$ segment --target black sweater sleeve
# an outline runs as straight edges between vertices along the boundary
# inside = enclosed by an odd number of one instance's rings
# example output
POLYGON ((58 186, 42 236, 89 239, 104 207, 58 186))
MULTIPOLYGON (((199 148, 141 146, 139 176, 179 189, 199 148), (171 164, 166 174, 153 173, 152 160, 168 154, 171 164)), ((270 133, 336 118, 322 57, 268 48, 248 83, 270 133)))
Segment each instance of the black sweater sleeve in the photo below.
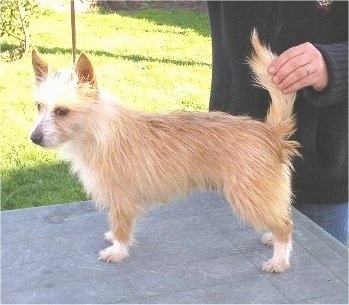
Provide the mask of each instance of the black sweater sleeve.
POLYGON ((329 77, 329 82, 328 86, 324 91, 320 92, 315 91, 312 87, 304 88, 304 95, 318 107, 325 107, 337 103, 348 102, 348 41, 325 45, 323 44, 315 44, 315 46, 322 54, 327 66, 329 77))

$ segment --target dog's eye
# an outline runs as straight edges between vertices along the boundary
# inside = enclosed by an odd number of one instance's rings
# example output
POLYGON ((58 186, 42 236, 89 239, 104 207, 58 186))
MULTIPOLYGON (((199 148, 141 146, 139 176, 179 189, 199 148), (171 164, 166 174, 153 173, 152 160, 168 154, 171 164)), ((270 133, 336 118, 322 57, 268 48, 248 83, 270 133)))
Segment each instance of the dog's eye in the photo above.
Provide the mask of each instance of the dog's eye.
POLYGON ((41 103, 37 103, 36 106, 37 106, 37 110, 40 112, 43 108, 43 105, 41 103))
POLYGON ((55 115, 60 116, 66 116, 68 114, 69 110, 67 108, 63 107, 58 107, 54 109, 54 111, 55 115))

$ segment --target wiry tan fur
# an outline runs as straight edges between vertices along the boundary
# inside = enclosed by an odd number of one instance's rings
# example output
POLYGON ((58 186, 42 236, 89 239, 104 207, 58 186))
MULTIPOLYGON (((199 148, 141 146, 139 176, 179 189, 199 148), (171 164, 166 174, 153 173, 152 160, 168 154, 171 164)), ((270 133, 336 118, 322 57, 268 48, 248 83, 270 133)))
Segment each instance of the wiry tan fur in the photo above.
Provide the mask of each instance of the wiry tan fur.
POLYGON ((85 188, 99 206, 108 208, 111 230, 104 237, 114 245, 100 252, 100 259, 117 263, 128 256, 128 247, 131 243, 135 219, 152 204, 168 201, 175 196, 189 193, 193 190, 216 190, 222 192, 235 213, 243 220, 249 221, 257 230, 271 230, 262 241, 274 246, 274 256, 262 266, 268 272, 282 272, 289 267, 292 232, 291 207, 292 195, 290 181, 292 167, 291 158, 297 154, 297 143, 289 140, 295 129, 292 112, 295 95, 283 95, 270 79, 267 69, 274 56, 269 50, 261 45, 256 32, 251 37, 254 53, 249 61, 258 84, 268 90, 273 100, 265 123, 243 116, 233 116, 219 112, 200 113, 196 112, 184 112, 164 114, 137 112, 125 108, 109 96, 98 89, 95 75, 91 63, 85 55, 81 55, 72 74, 50 73, 47 64, 35 50, 32 57, 38 89, 36 100, 39 110, 39 118, 31 136, 35 143, 44 147, 60 148, 65 158, 69 159, 73 170, 80 178, 85 188))

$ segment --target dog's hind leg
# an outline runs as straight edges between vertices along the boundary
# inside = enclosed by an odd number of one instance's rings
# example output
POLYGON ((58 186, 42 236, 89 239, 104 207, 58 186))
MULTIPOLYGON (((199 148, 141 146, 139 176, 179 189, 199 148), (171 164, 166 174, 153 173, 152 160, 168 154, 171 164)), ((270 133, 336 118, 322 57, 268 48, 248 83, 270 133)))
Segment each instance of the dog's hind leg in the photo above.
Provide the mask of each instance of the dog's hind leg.
POLYGON ((129 256, 128 249, 129 245, 132 243, 133 229, 136 216, 132 212, 128 211, 128 213, 122 210, 118 210, 111 206, 109 213, 109 217, 111 228, 111 230, 105 233, 105 239, 113 244, 111 246, 101 251, 100 250, 100 255, 99 260, 103 260, 109 262, 119 262, 128 257, 129 256))
POLYGON ((239 217, 251 223, 256 230, 263 230, 268 229, 272 232, 264 235, 262 241, 267 244, 274 247, 274 253, 272 258, 263 264, 263 270, 267 272, 282 272, 288 269, 290 264, 289 260, 292 247, 292 228, 290 199, 287 192, 284 192, 282 197, 279 192, 272 192, 269 188, 268 191, 263 188, 254 188, 240 187, 236 185, 232 188, 226 185, 224 191, 228 202, 239 217))
POLYGON ((292 214, 291 208, 292 198, 290 175, 285 171, 283 176, 282 183, 277 183, 270 194, 268 205, 270 214, 267 218, 266 227, 271 231, 264 234, 262 238, 263 243, 273 247, 274 249, 273 257, 264 263, 262 269, 267 272, 284 272, 290 267, 290 256, 292 249, 292 243, 293 223, 291 218, 292 214))
POLYGON ((289 268, 290 264, 290 254, 292 250, 292 222, 293 221, 289 220, 282 229, 273 229, 271 233, 266 233, 262 238, 262 242, 266 242, 269 245, 273 245, 274 249, 273 257, 269 260, 263 263, 262 270, 269 272, 284 272, 289 268))

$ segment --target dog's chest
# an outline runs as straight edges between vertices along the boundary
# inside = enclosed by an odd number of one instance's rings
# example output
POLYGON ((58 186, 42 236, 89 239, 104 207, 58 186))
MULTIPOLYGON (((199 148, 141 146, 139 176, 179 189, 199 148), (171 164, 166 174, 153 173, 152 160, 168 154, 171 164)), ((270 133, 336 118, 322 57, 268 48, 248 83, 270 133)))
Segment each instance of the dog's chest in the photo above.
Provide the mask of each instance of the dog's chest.
POLYGON ((76 174, 83 185, 86 192, 93 197, 94 201, 98 199, 98 190, 102 188, 100 188, 100 180, 97 172, 94 168, 93 164, 87 160, 72 147, 68 145, 62 149, 61 152, 63 158, 70 161, 71 167, 71 171, 76 174))
POLYGON ((98 179, 95 179, 96 175, 93 170, 92 170, 87 166, 80 164, 72 163, 72 170, 77 174, 81 181, 87 193, 93 196, 94 196, 95 191, 97 188, 98 179))

